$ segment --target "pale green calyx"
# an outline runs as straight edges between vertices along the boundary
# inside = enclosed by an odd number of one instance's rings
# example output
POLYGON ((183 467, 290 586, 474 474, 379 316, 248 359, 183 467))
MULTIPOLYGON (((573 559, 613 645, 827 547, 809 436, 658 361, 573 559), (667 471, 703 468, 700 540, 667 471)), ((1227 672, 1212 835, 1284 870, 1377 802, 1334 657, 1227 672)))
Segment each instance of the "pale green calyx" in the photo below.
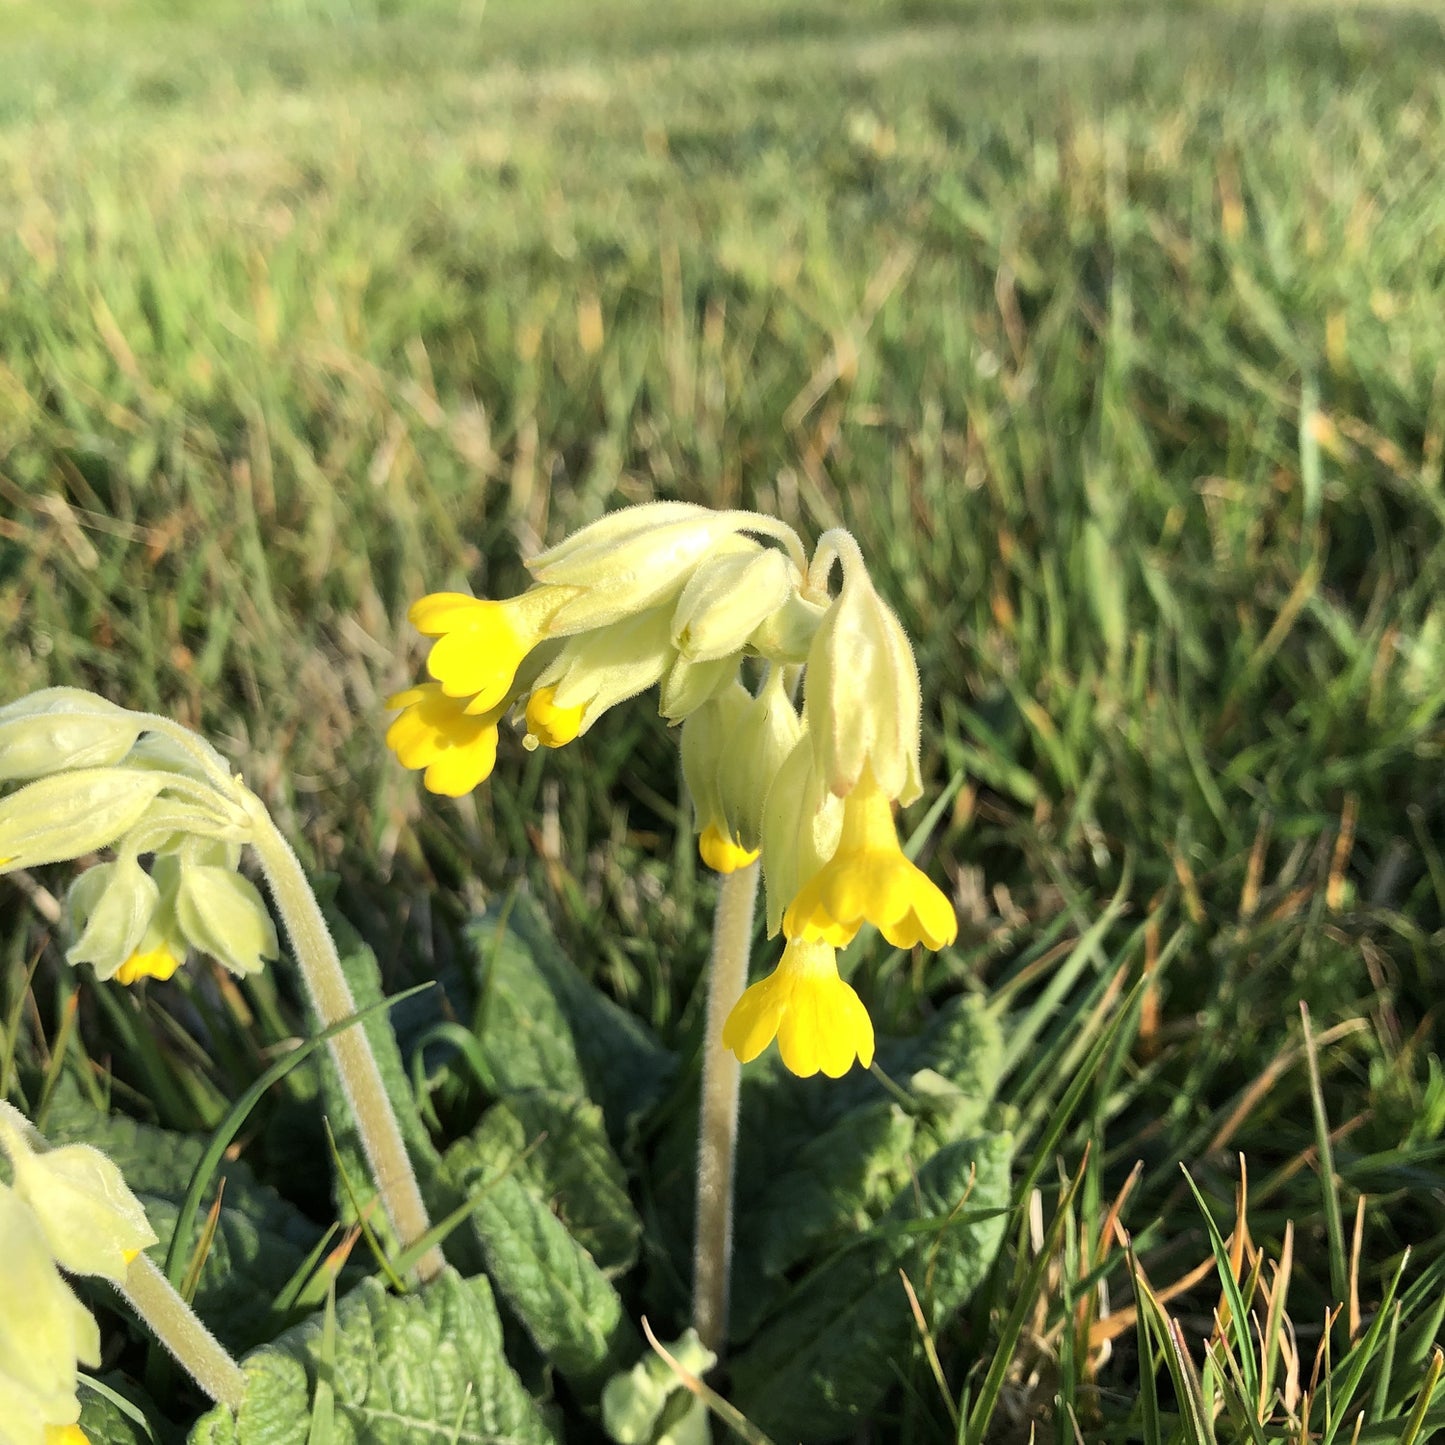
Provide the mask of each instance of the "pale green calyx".
POLYGON ((828 790, 840 798, 851 792, 867 767, 886 796, 908 805, 922 794, 919 764, 921 701, 919 680, 912 648, 895 614, 876 592, 852 538, 843 533, 835 545, 845 567, 841 590, 820 624, 809 652, 805 676, 804 713, 818 765, 828 790))
POLYGON ((681 755, 685 782, 694 805, 696 830, 702 832, 711 827, 735 845, 752 854, 761 847, 764 805, 778 771, 802 735, 802 724, 790 700, 781 672, 774 668, 755 697, 737 681, 689 716, 681 731, 681 755))
POLYGON ((766 888, 767 928, 770 937, 781 928, 783 914, 804 882, 811 878, 835 852, 841 832, 843 810, 841 801, 829 792, 815 760, 813 738, 805 729, 778 769, 764 801, 761 826, 763 871, 766 888))
POLYGON ((55 1262, 73 1274, 98 1275, 122 1283, 131 1258, 158 1239, 140 1203, 125 1182, 117 1165, 97 1149, 80 1143, 52 1148, 16 1108, 0 1101, 0 1143, 13 1167, 15 1192, 33 1212, 55 1262))
POLYGON ((82 689, 57 687, 41 690, 0 708, 0 783, 32 780, 62 768, 102 767, 119 762, 133 746, 144 725, 136 715, 82 689))
POLYGON ((672 620, 672 640, 681 655, 696 663, 719 659, 739 653, 758 627, 782 605, 801 579, 787 559, 775 548, 754 546, 747 551, 709 557, 696 568, 678 598, 672 620))
POLYGON ((80 875, 67 893, 67 918, 74 941, 65 953, 70 965, 91 964, 99 978, 111 978, 132 955, 142 950, 142 943, 156 915, 160 901, 158 885, 133 856, 123 856, 114 862, 99 864, 80 875))
POLYGON ((554 705, 559 708, 584 708, 579 732, 586 732, 605 710, 659 682, 675 658, 669 632, 670 610, 664 606, 567 640, 537 679, 537 687, 554 687, 554 705))
POLYGON ((177 921, 184 936, 198 950, 214 957, 233 973, 243 977, 262 968, 266 960, 279 956, 279 944, 273 921, 258 890, 248 879, 228 867, 181 859, 174 908, 177 921))

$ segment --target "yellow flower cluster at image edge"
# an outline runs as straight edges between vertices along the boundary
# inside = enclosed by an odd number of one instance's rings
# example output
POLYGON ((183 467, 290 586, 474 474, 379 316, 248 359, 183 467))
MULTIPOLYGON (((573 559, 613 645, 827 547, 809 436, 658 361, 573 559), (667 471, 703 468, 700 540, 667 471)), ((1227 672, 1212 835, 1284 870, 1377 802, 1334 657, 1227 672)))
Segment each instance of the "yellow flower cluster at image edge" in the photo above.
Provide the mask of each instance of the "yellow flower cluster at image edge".
POLYGON ((122 1284, 132 1258, 157 1240, 143 1210, 112 1160, 85 1144, 51 1148, 16 1109, 0 1101, 0 1144, 12 1167, 13 1185, 0 1185, 0 1299, 7 1306, 0 1310, 0 1445, 72 1445, 86 1439, 79 1429, 78 1366, 99 1364, 99 1334, 95 1321, 66 1283, 61 1272, 100 1276, 122 1284))
POLYGON ((949 899, 901 852, 892 807, 919 798, 920 688, 912 649, 895 615, 875 590, 854 538, 839 530, 822 536, 810 560, 790 527, 758 514, 658 502, 617 512, 573 534, 527 564, 535 584, 519 596, 494 602, 456 593, 429 594, 412 607, 409 618, 430 643, 427 681, 395 695, 387 742, 404 767, 422 770, 428 790, 456 798, 479 786, 495 769, 500 727, 509 716, 520 717, 525 747, 560 747, 580 737, 611 707, 657 685, 662 716, 681 725, 682 762, 705 863, 722 873, 762 862, 770 935, 782 931, 786 946, 773 974, 748 988, 725 1023, 721 1043, 748 1063, 777 1039, 784 1064, 797 1075, 844 1075, 856 1060, 871 1065, 875 1034, 864 1004, 838 973, 836 951, 871 923, 895 946, 939 949, 957 936, 949 899), (761 679, 745 686, 748 662, 761 679), (801 678, 802 710, 793 701, 801 678))
POLYGON ((0 800, 0 873, 80 857, 112 846, 116 857, 80 873, 67 894, 68 962, 91 964, 97 977, 127 984, 149 977, 168 979, 192 951, 209 954, 239 976, 254 971, 280 952, 274 926, 257 888, 236 870, 253 825, 242 800, 244 789, 204 741, 162 718, 130 711, 83 690, 60 687, 41 690, 0 709, 0 784, 23 784, 0 800))

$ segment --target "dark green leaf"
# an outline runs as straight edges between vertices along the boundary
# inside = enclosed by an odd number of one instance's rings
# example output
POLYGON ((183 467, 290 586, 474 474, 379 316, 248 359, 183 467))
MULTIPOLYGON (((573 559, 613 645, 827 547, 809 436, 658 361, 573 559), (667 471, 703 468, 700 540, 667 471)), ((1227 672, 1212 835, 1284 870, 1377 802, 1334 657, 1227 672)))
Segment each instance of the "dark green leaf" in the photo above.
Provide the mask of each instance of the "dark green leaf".
MULTIPOLYGON (((368 1279, 340 1302, 329 1382, 333 1392, 332 1445, 451 1445, 551 1445, 557 1437, 504 1358, 500 1323, 486 1279, 464 1280, 448 1269, 419 1294, 391 1297, 376 1279, 368 1279)), ((191 1432, 192 1445, 294 1445, 304 1437, 321 1366, 322 1320, 316 1316, 244 1361, 249 1390, 238 1416, 219 1406, 202 1418, 191 1432)))

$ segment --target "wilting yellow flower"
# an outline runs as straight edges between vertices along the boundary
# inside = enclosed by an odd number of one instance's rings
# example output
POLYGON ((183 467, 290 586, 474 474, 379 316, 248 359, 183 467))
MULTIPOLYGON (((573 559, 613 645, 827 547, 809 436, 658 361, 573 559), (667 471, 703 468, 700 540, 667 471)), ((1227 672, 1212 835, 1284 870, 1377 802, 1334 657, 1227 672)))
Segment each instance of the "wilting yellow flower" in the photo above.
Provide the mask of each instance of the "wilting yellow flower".
POLYGON ((555 700, 557 687, 549 686, 536 689, 528 700, 525 711, 527 730, 525 745, 534 747, 538 744, 551 748, 561 747, 574 740, 579 734, 586 709, 585 703, 570 707, 557 707, 555 700))
POLYGON ((857 1059, 865 1068, 872 1064, 875 1036, 867 1011, 855 991, 838 974, 834 947, 824 941, 789 941, 773 974, 747 988, 724 1024, 721 1043, 746 1064, 760 1055, 776 1036, 784 1065, 794 1074, 806 1078, 820 1071, 832 1078, 841 1078, 857 1059))
POLYGON ((760 850, 746 848, 723 833, 715 823, 708 823, 699 836, 699 852, 706 866, 719 873, 729 874, 754 862, 759 856, 760 850))
POLYGON ((543 637, 549 618, 574 592, 566 587, 534 587, 521 595, 500 601, 483 600, 457 593, 436 593, 423 597, 410 608, 409 619, 423 635, 436 638, 427 659, 427 669, 447 698, 466 699, 465 712, 475 715, 486 714, 497 707, 511 690, 519 664, 543 637))
POLYGON ((425 769, 424 784, 431 792, 458 798, 478 786, 494 769, 498 745, 497 724, 507 705, 505 699, 489 712, 471 715, 462 700, 447 695, 439 683, 425 683, 389 697, 387 706, 403 710, 389 727, 384 739, 401 763, 409 769, 425 769))
POLYGON ((934 950, 953 942, 957 933, 956 914, 941 890, 904 856, 898 843, 889 800, 866 767, 856 786, 844 799, 842 827, 838 845, 829 861, 804 884, 784 914, 783 927, 788 938, 821 939, 840 947, 849 942, 864 922, 872 922, 895 947, 908 948, 921 943, 934 950))

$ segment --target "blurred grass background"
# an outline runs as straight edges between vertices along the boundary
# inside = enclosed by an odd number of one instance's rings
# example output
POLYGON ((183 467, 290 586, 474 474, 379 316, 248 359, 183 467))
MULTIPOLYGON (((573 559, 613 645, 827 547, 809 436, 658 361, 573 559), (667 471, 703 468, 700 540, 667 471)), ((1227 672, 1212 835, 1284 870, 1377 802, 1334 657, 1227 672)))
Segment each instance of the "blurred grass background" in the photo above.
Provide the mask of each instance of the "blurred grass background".
MULTIPOLYGON (((694 864, 667 730, 632 708, 560 756, 506 749, 490 787, 458 806, 427 800, 384 753, 382 699, 420 669, 405 607, 425 590, 516 591, 524 554, 611 506, 663 496, 774 511, 807 536, 848 524, 919 646, 930 792, 966 778, 927 855, 961 907, 960 948, 915 962, 864 948, 855 978, 885 1030, 907 1031, 951 992, 1016 987, 1119 898, 1094 948, 1098 976, 1157 974, 1120 1087, 1094 1100, 1069 1145, 1095 1139, 1098 1190, 1148 1161, 1135 1227, 1168 1244, 1199 1223, 1171 1165, 1182 1159, 1224 1201, 1242 1149, 1264 1185, 1260 1231, 1296 1218, 1329 1293, 1297 1003, 1336 1034, 1323 1063, 1343 1195, 1370 1198, 1365 1269, 1441 1259, 1445 1084, 1435 1051, 1444 913, 1445 495, 1445 29, 1433 5, 761 0, 734 5, 433 0, 275 0, 261 5, 4 0, 0 26, 0 651, 5 697, 50 683, 80 684, 202 728, 262 793, 398 978, 444 965, 467 908, 526 873, 582 965, 675 1043, 696 1035, 711 889, 694 864)), ((23 963, 40 933, 10 924, 8 956, 23 963)))

